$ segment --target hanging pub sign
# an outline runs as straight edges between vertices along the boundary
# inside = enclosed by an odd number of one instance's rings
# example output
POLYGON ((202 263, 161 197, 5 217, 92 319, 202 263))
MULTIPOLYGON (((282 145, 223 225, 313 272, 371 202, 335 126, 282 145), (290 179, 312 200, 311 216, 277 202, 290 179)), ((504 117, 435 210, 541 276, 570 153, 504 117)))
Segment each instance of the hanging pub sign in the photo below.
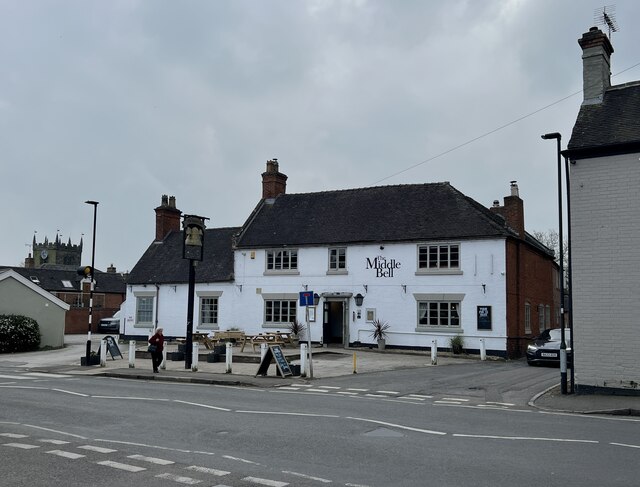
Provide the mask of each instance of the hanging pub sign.
POLYGON ((372 259, 370 258, 366 258, 366 269, 371 269, 375 270, 375 278, 381 278, 394 277, 394 271, 401 268, 401 263, 394 259, 388 259, 383 256, 378 256, 372 259))
POLYGON ((477 306, 477 330, 492 330, 491 306, 484 305, 482 306, 477 306))

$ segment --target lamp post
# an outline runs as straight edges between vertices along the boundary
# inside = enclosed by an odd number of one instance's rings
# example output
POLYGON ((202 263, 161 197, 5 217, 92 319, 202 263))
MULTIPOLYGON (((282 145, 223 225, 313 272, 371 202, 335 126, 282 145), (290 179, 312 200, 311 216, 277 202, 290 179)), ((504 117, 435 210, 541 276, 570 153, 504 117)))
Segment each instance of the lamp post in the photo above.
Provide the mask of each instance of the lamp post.
POLYGON ((561 134, 557 132, 541 135, 542 139, 547 140, 555 139, 557 143, 557 167, 558 189, 559 244, 560 289, 560 319, 561 333, 560 356, 561 382, 561 394, 567 394, 567 348, 565 339, 564 306, 564 282, 563 229, 562 194, 562 174, 561 151, 561 134))
POLYGON ((185 215, 183 217, 183 259, 188 259, 189 270, 188 285, 187 319, 185 353, 185 369, 191 369, 192 363, 193 333, 194 296, 195 292, 195 267, 198 261, 203 261, 203 254, 205 230, 205 221, 209 218, 192 215, 185 215))
POLYGON ((92 249, 92 254, 90 274, 90 289, 89 306, 88 329, 87 341, 86 346, 85 363, 88 367, 91 363, 90 361, 91 351, 92 316, 93 314, 93 297, 95 281, 94 282, 95 264, 95 252, 96 232, 97 210, 97 206, 100 202, 89 200, 84 202, 93 206, 93 226, 92 249))
POLYGON ((567 269, 568 279, 568 296, 569 328, 569 346, 571 350, 570 385, 569 394, 575 394, 575 352, 574 341, 573 318, 573 306, 572 293, 573 289, 572 280, 572 250, 571 229, 570 182, 569 161, 567 156, 564 156, 565 162, 565 172, 567 207, 567 217, 568 223, 567 238, 568 244, 567 248, 568 254, 568 265, 567 269))

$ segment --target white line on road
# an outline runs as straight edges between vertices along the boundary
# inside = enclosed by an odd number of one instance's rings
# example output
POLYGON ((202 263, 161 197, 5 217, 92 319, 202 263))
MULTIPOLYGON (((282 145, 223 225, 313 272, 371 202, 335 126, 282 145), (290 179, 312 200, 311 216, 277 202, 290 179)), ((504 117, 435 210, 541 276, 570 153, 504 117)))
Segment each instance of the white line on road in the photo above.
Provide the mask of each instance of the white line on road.
POLYGON ((282 473, 291 475, 311 480, 316 481, 323 483, 332 483, 332 481, 327 479, 311 476, 304 474, 296 472, 290 471, 283 471, 282 473))
POLYGON ((455 398, 443 397, 442 400, 445 401, 451 401, 464 402, 468 402, 469 400, 470 399, 459 398, 455 398))
POLYGON ((96 464, 131 472, 135 473, 146 470, 146 468, 121 463, 112 461, 102 461, 100 462, 96 462, 96 464))
POLYGON ((179 400, 174 400, 174 402, 200 407, 211 409, 228 412, 232 410, 231 409, 219 407, 203 404, 190 402, 179 400))
POLYGON ((516 405, 512 403, 496 402, 490 401, 486 401, 487 404, 492 404, 504 406, 514 406, 516 405))
POLYGON ((230 460, 239 461, 243 463, 256 465, 260 465, 259 463, 244 459, 243 458, 235 457, 227 455, 223 455, 222 457, 230 460))
POLYGON ((246 477, 241 480, 261 485, 272 487, 284 487, 290 484, 284 482, 266 479, 254 477, 246 477))
POLYGON ((51 439, 39 439, 38 441, 45 443, 48 443, 58 445, 62 445, 69 444, 69 442, 67 441, 51 439))
POLYGON ((236 413, 255 414, 275 415, 294 416, 316 417, 329 418, 338 418, 341 416, 335 415, 320 414, 306 413, 284 412, 262 411, 240 410, 237 410, 236 413))
POLYGON ((131 455, 126 458, 128 458, 146 462, 161 465, 170 465, 175 463, 176 462, 155 457, 149 457, 141 455, 131 455))
POLYGON ((394 391, 390 391, 381 390, 377 391, 376 392, 376 393, 383 394, 399 394, 399 392, 394 391))
POLYGON ((331 389, 335 390, 336 389, 340 389, 341 387, 336 386, 332 386, 320 385, 319 388, 327 389, 331 389))
POLYGON ((373 423, 396 428, 406 430, 424 433, 438 435, 445 435, 448 433, 436 431, 423 429, 419 428, 411 427, 403 425, 386 422, 381 421, 362 418, 352 417, 348 417, 345 419, 350 419, 360 421, 373 423))
POLYGON ((14 379, 21 380, 30 379, 30 377, 21 376, 11 375, 0 375, 0 378, 5 379, 14 379))
POLYGON ((428 395, 410 394, 409 393, 406 397, 418 398, 423 399, 431 398, 434 396, 428 395))
POLYGON ((175 481, 175 482, 187 485, 196 485, 202 482, 199 480, 188 477, 180 476, 168 473, 164 473, 154 476, 157 478, 165 479, 175 481))
POLYGON ((23 425, 26 427, 34 428, 36 429, 46 431, 63 435, 70 436, 74 438, 82 439, 83 440, 87 440, 87 438, 80 435, 73 434, 57 430, 42 427, 33 425, 25 424, 23 425))
POLYGON ((29 436, 27 435, 11 433, 0 433, 0 436, 2 436, 10 438, 26 438, 29 436))
POLYGON ((97 452, 98 453, 112 453, 118 451, 114 449, 100 447, 92 445, 83 445, 77 447, 80 449, 97 452))
POLYGON ((45 453, 50 454, 70 459, 74 459, 73 460, 85 457, 85 455, 59 450, 52 450, 45 453))
POLYGON ((31 373, 26 373, 23 375, 37 377, 58 378, 69 378, 73 376, 68 375, 59 374, 51 373, 47 373, 29 372, 31 373))
POLYGON ((123 441, 103 439, 96 439, 93 441, 100 442, 123 444, 133 446, 138 446, 148 448, 163 450, 180 452, 181 453, 195 453, 190 450, 178 449, 147 444, 123 441))
POLYGON ((71 391, 53 388, 52 390, 55 391, 64 393, 72 395, 75 395, 83 397, 90 397, 86 394, 84 394, 71 391))
POLYGON ((136 397, 124 396, 109 396, 93 395, 92 398, 99 399, 110 399, 133 400, 144 401, 163 402, 169 402, 169 399, 159 398, 136 397))
POLYGON ((368 389, 354 388, 348 388, 345 390, 359 392, 364 392, 368 391, 368 389))
POLYGON ((597 444, 600 441, 592 440, 581 440, 573 439, 553 438, 531 437, 511 437, 507 436, 485 435, 456 434, 455 434, 453 434, 454 437, 475 438, 491 439, 514 440, 544 441, 555 442, 585 443, 597 444))
POLYGON ((329 392, 329 390, 323 389, 317 389, 313 388, 315 389, 306 389, 305 392, 316 392, 325 393, 329 392))
POLYGON ((195 471, 197 472, 209 474, 216 476, 223 476, 228 475, 231 473, 229 471, 225 471, 211 468, 193 465, 193 466, 186 467, 187 470, 195 471))
POLYGON ((640 449, 640 445, 625 444, 612 442, 611 445, 626 447, 631 448, 640 449))
POLYGON ((359 393, 355 392, 345 391, 340 391, 336 393, 338 394, 347 395, 356 395, 359 393))
POLYGON ((35 445, 18 443, 8 443, 1 445, 3 446, 16 448, 23 449, 32 449, 41 447, 39 445, 35 445))

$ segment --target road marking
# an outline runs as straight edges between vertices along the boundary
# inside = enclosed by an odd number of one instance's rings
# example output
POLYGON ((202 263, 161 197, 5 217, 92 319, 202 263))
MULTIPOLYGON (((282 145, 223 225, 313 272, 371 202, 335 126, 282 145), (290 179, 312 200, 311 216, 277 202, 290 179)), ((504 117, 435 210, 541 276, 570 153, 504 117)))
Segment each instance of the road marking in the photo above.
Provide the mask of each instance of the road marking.
POLYGON ((25 449, 32 449, 41 447, 39 445, 35 445, 18 443, 5 443, 7 444, 3 444, 3 446, 16 448, 25 449))
POLYGON ((410 397, 414 398, 425 399, 431 398, 434 396, 428 395, 410 394, 409 394, 405 397, 410 397))
POLYGON ((191 450, 179 449, 141 443, 123 441, 103 439, 96 439, 93 441, 100 442, 122 444, 134 446, 138 446, 148 448, 158 449, 161 450, 174 451, 182 453, 193 453, 191 450))
POLYGON ((244 459, 243 458, 235 457, 227 455, 223 455, 223 459, 224 458, 232 460, 239 461, 243 463, 251 464, 256 465, 260 465, 259 463, 244 459))
POLYGON ((410 396, 401 396, 400 399, 404 399, 420 401, 425 401, 426 399, 422 397, 417 397, 409 395, 410 396))
POLYGON ((455 402, 451 400, 437 400, 433 402, 435 403, 433 404, 452 405, 461 405, 464 403, 460 402, 455 402))
POLYGON ((193 466, 186 467, 187 470, 195 471, 197 472, 210 474, 216 476, 223 476, 228 475, 231 473, 229 471, 225 471, 206 467, 197 466, 193 465, 193 466))
POLYGON ((158 398, 160 399, 153 398, 141 397, 119 396, 110 396, 94 395, 90 398, 101 399, 114 399, 129 400, 140 401, 163 402, 169 402, 171 399, 158 398))
POLYGON ((89 397, 89 395, 75 392, 71 391, 53 388, 52 390, 55 391, 64 393, 72 395, 75 395, 83 397, 89 397))
POLYGON ((468 402, 469 400, 470 399, 456 398, 443 397, 442 400, 445 401, 451 401, 464 402, 468 402))
POLYGON ((175 463, 175 462, 168 460, 158 458, 154 457, 149 457, 141 455, 131 455, 126 458, 128 458, 146 462, 161 465, 170 465, 175 463))
POLYGON ((301 390, 297 387, 293 386, 280 386, 276 389, 279 390, 297 391, 301 390))
POLYGON ((63 445, 68 444, 71 442, 61 440, 49 439, 39 439, 38 441, 45 443, 48 443, 58 445, 63 445))
POLYGON ((367 392, 368 390, 369 389, 353 388, 347 388, 346 390, 350 391, 361 392, 367 392))
POLYGON ((331 389, 336 390, 334 389, 339 389, 342 387, 335 386, 331 386, 321 385, 317 387, 327 389, 331 389))
POLYGON ((31 372, 29 373, 25 373, 24 375, 28 376, 37 377, 58 378, 69 378, 73 376, 68 375, 59 374, 51 373, 45 373, 31 372))
POLYGON ((325 393, 329 392, 329 390, 323 389, 306 389, 306 392, 316 392, 325 393))
POLYGON ((196 485, 202 482, 199 480, 188 477, 180 476, 168 473, 163 473, 165 474, 156 475, 156 478, 168 479, 182 484, 191 485, 196 485))
POLYGON ((347 395, 358 395, 358 393, 356 392, 344 391, 340 391, 336 393, 338 394, 347 395))
POLYGON ((14 379, 21 380, 30 379, 30 377, 21 376, 9 375, 0 375, 0 378, 5 379, 14 379))
POLYGON ((512 437, 506 436, 484 435, 456 434, 453 434, 454 437, 475 438, 493 439, 514 440, 546 441, 555 442, 583 443, 599 444, 599 441, 593 440, 583 440, 571 439, 553 438, 531 437, 512 437))
POLYGON ((381 391, 376 391, 376 393, 383 394, 391 394, 395 395, 400 393, 399 392, 393 391, 389 391, 379 390, 381 391))
POLYGON ((612 442, 611 445, 626 447, 631 448, 640 449, 640 445, 625 444, 612 442))
POLYGON ((85 455, 59 450, 50 450, 52 451, 47 451, 46 453, 70 459, 77 459, 85 457, 85 455))
POLYGON ((246 477, 241 480, 261 485, 272 487, 284 487, 290 484, 284 482, 266 479, 254 477, 246 477))
POLYGON ((291 475, 311 480, 317 481, 323 483, 332 483, 332 481, 327 479, 311 476, 304 474, 296 472, 290 471, 283 471, 282 473, 291 475))
POLYGON ((146 470, 146 468, 130 465, 112 461, 103 461, 99 462, 96 462, 96 464, 110 467, 115 468, 121 470, 132 472, 134 473, 146 470))
POLYGON ((386 395, 380 394, 368 393, 364 395, 368 397, 387 397, 386 395))
POLYGON ((9 433, 0 433, 0 436, 2 436, 10 438, 27 438, 28 436, 28 435, 9 433))
POLYGON ((82 436, 65 432, 57 430, 42 427, 33 425, 25 424, 24 425, 24 426, 41 430, 51 432, 76 438, 84 440, 87 440, 87 438, 82 436))
POLYGON ((79 449, 87 450, 96 452, 101 453, 112 453, 117 451, 118 450, 107 448, 90 445, 81 445, 83 446, 78 446, 79 449))
POLYGON ((496 402, 490 401, 486 401, 487 404, 492 404, 504 406, 515 406, 515 404, 511 403, 496 402))
POLYGON ((262 411, 237 410, 236 413, 257 414, 265 414, 291 416, 319 417, 326 418, 338 418, 341 416, 335 415, 320 414, 308 413, 282 412, 262 411))
POLYGON ((200 407, 217 410, 227 412, 231 411, 231 409, 219 407, 203 404, 190 402, 179 400, 174 400, 174 402, 190 405, 200 407))
POLYGON ((373 423, 396 428, 406 430, 424 433, 438 435, 445 435, 448 433, 412 427, 386 422, 381 421, 362 418, 352 417, 348 417, 345 419, 350 419, 360 421, 373 423))

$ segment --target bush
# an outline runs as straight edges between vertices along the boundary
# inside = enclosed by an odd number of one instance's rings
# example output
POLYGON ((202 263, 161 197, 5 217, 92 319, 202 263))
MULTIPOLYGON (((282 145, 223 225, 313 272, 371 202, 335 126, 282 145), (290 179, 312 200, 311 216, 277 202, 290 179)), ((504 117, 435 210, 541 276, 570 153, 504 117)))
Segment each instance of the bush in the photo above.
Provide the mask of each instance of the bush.
POLYGON ((38 323, 33 319, 25 316, 15 315, 0 315, 0 353, 11 353, 37 350, 39 346, 41 337, 38 323))

